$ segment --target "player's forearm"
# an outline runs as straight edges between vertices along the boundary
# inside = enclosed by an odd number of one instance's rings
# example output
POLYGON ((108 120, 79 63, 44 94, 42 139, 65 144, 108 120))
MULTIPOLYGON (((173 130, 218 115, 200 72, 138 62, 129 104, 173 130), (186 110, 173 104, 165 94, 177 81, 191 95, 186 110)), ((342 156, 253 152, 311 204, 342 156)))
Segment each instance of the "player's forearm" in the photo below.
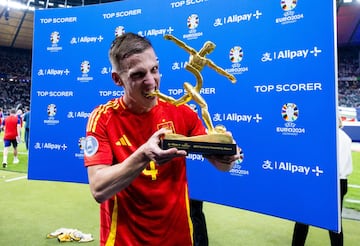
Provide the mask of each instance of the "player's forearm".
POLYGON ((104 165, 90 167, 88 168, 90 187, 92 193, 94 198, 97 202, 101 203, 110 198, 130 185, 133 180, 140 174, 149 162, 143 155, 139 150, 134 153, 121 163, 110 166, 104 165))

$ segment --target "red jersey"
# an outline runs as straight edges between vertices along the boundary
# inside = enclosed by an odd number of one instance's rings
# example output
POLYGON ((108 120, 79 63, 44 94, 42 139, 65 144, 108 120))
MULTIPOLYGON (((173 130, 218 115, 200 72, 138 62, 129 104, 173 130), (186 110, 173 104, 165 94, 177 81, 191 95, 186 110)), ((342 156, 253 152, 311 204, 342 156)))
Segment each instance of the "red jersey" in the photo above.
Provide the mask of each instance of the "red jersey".
POLYGON ((4 140, 14 140, 18 136, 18 132, 17 128, 19 123, 20 125, 20 121, 17 115, 10 115, 4 120, 3 125, 5 126, 4 135, 4 140))
MULTIPOLYGON (((192 234, 192 223, 190 218, 188 186, 186 172, 185 158, 176 158, 167 163, 160 166, 151 161, 140 175, 126 188, 118 193, 112 198, 100 204, 100 245, 129 246, 171 245, 188 246, 193 245, 192 234)), ((205 134, 205 128, 197 114, 187 105, 176 106, 159 100, 157 105, 145 114, 134 114, 127 110, 121 98, 111 100, 107 104, 101 105, 92 112, 87 125, 87 137, 94 140, 97 146, 90 155, 85 155, 85 166, 95 165, 100 163, 111 165, 120 163, 124 160, 149 139, 152 134, 159 129, 164 127, 172 129, 174 133, 190 136, 205 134)))

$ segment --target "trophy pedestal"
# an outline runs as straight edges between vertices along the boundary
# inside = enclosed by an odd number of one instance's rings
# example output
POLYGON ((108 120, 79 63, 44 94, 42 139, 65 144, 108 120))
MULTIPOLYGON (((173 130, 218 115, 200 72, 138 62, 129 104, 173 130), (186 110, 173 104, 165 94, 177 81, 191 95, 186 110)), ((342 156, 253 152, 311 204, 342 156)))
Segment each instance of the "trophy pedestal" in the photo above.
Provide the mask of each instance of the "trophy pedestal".
POLYGON ((186 137, 182 135, 176 134, 166 134, 165 137, 161 140, 160 147, 163 149, 176 148, 180 150, 184 150, 190 153, 196 153, 210 155, 235 155, 237 150, 236 145, 233 141, 232 137, 226 134, 220 133, 213 133, 213 134, 194 136, 190 137, 186 137))

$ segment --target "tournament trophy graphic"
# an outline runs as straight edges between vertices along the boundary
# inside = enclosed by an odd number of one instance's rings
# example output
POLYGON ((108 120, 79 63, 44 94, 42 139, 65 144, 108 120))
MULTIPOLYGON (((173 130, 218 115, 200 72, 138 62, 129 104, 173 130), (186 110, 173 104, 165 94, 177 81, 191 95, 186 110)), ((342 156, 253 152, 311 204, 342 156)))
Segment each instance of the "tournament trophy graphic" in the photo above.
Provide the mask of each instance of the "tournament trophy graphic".
POLYGON ((206 102, 200 94, 203 83, 203 78, 200 71, 206 66, 207 66, 213 69, 218 73, 228 78, 232 83, 236 83, 236 78, 217 65, 205 56, 213 51, 216 47, 214 43, 210 41, 205 42, 202 48, 198 51, 187 45, 173 35, 165 35, 164 38, 173 41, 178 46, 186 51, 190 54, 189 60, 185 67, 185 69, 192 73, 196 79, 196 85, 194 86, 187 82, 184 82, 183 86, 185 90, 184 95, 178 99, 169 96, 162 93, 158 90, 154 91, 150 96, 156 96, 176 106, 182 105, 192 100, 196 102, 200 106, 202 118, 207 128, 207 134, 204 135, 188 137, 174 133, 166 134, 161 143, 161 147, 164 149, 175 147, 179 149, 183 149, 189 152, 205 154, 226 155, 231 155, 236 154, 236 145, 232 137, 226 133, 226 128, 222 125, 218 125, 214 127, 208 110, 208 106, 206 102))

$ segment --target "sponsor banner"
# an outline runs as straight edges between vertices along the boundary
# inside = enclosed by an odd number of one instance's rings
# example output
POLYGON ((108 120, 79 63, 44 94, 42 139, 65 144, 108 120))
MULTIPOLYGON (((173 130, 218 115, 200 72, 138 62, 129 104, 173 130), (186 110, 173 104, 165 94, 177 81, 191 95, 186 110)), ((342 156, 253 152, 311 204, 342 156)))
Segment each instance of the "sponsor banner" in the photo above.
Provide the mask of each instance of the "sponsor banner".
MULTIPOLYGON (((204 82, 199 94, 206 100, 214 125, 225 125, 241 148, 241 159, 230 172, 219 172, 200 155, 191 153, 187 158, 191 198, 198 199, 301 222, 335 231, 339 230, 340 214, 338 196, 336 137, 336 80, 334 2, 281 0, 275 1, 243 0, 229 0, 225 6, 221 1, 209 0, 181 0, 177 1, 137 1, 125 1, 71 8, 40 10, 35 11, 31 103, 32 110, 29 157, 29 179, 88 183, 84 162, 85 128, 89 115, 94 107, 124 93, 122 88, 115 85, 111 79, 111 66, 108 60, 108 50, 114 38, 127 32, 133 32, 148 38, 155 48, 160 64, 162 93, 177 99, 187 93, 183 86, 185 82, 195 85, 196 78, 186 68, 191 54, 172 41, 164 39, 164 35, 171 34, 196 51, 200 50, 208 40, 215 44, 215 49, 207 55, 208 63, 201 72, 204 82), (236 83, 221 75, 215 67, 219 67, 236 78, 236 83)), ((201 109, 193 100, 190 104, 200 115, 201 109)))

